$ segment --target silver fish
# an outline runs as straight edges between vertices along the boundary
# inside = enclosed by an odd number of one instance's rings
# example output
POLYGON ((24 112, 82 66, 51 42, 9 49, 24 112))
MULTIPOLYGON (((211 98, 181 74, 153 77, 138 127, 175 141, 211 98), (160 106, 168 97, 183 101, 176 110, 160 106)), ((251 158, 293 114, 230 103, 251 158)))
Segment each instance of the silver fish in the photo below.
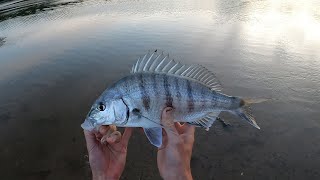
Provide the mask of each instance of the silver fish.
POLYGON ((249 104, 262 102, 261 100, 243 99, 238 97, 230 96, 221 93, 221 87, 213 73, 208 70, 204 67, 199 65, 184 65, 169 59, 168 55, 165 56, 154 51, 153 53, 149 53, 140 58, 132 68, 131 74, 121 79, 105 90, 92 106, 83 124, 81 125, 83 129, 92 130, 103 125, 115 125, 121 127, 143 127, 146 135, 151 143, 159 148, 162 143, 162 131, 161 116, 162 110, 166 107, 174 107, 174 118, 176 122, 185 122, 197 126, 209 129, 222 111, 226 111, 235 114, 258 129, 260 129, 249 110, 249 104))

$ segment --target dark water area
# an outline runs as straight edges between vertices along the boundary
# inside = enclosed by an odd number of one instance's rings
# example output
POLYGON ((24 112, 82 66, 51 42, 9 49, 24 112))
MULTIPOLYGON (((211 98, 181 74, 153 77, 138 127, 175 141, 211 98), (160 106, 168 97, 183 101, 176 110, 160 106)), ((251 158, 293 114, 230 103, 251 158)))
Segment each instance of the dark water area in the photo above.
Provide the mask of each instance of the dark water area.
MULTIPOLYGON (((170 1, 148 0, 132 1, 126 0, 106 1, 102 0, 70 1, 0 1, 0 165, 1 179, 90 179, 90 172, 83 134, 80 126, 93 102, 106 87, 120 78, 128 74, 131 67, 138 57, 151 49, 168 52, 172 58, 188 64, 195 63, 203 65, 215 73, 222 85, 224 93, 236 96, 256 98, 271 98, 271 101, 253 106, 252 110, 262 130, 258 130, 230 115, 223 114, 224 119, 232 124, 230 129, 213 128, 208 132, 198 128, 191 165, 194 179, 302 179, 315 180, 320 179, 320 46, 320 1, 286 0, 240 1, 204 0, 170 1)), ((130 141, 126 167, 122 179, 160 179, 156 164, 156 150, 148 141, 144 135, 137 131, 130 141)))

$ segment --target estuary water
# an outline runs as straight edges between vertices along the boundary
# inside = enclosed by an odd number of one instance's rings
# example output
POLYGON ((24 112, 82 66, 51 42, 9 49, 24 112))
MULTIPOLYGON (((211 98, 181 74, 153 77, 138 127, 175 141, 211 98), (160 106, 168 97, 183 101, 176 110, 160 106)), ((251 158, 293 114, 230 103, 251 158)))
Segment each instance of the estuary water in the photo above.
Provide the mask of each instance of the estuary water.
MULTIPOLYGON (((234 116, 223 114, 223 118, 233 126, 224 129, 217 124, 208 133, 203 129, 196 129, 196 139, 191 164, 194 179, 243 179, 247 180, 304 179, 312 180, 320 179, 320 70, 320 1, 287 0, 283 1, 273 0, 176 0, 127 0, 49 1, 37 0, 21 1, 0 1, 0 165, 1 179, 53 180, 58 179, 90 179, 90 172, 83 134, 80 126, 94 101, 106 87, 127 74, 135 61, 149 50, 157 49, 170 54, 170 57, 187 64, 200 64, 214 72, 222 85, 224 93, 236 96, 255 98, 270 98, 270 101, 252 106, 252 111, 256 118, 261 130, 256 129, 234 116)), ((156 155, 157 151, 139 131, 135 132, 129 143, 127 162, 122 179, 160 179, 156 164, 156 155)))

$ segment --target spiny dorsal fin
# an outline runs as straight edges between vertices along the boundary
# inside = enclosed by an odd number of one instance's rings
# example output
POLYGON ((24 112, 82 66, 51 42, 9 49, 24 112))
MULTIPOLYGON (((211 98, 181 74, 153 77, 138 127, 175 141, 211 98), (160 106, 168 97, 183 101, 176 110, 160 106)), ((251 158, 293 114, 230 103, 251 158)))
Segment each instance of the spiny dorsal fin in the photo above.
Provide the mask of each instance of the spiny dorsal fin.
POLYGON ((172 59, 172 60, 169 59, 169 55, 165 55, 162 53, 157 53, 157 49, 154 52, 145 54, 141 59, 140 57, 132 68, 131 73, 153 73, 166 74, 176 76, 183 78, 194 80, 208 87, 213 90, 218 91, 222 89, 220 84, 213 73, 206 68, 200 65, 185 65, 172 59))

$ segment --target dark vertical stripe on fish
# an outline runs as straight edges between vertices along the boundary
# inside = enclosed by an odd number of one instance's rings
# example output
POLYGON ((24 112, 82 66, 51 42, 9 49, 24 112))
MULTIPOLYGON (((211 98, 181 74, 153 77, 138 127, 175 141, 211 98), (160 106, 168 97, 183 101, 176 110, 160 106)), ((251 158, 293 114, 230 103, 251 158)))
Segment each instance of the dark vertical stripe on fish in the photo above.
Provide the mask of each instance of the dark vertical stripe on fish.
POLYGON ((211 101, 212 108, 213 107, 217 105, 217 98, 215 94, 214 93, 210 96, 212 96, 211 101))
POLYGON ((141 93, 143 105, 146 110, 149 110, 150 108, 150 98, 146 91, 144 82, 143 77, 143 75, 141 74, 138 76, 139 80, 139 88, 141 93))
POLYGON ((166 107, 173 107, 173 99, 171 95, 169 87, 168 78, 166 75, 163 75, 164 88, 166 97, 166 107))
POLYGON ((192 93, 192 88, 190 82, 191 81, 186 81, 187 85, 187 89, 188 101, 187 100, 188 108, 188 112, 192 112, 194 109, 194 101, 192 93))
MULTIPOLYGON (((158 75, 153 73, 151 77, 152 83, 152 88, 153 92, 149 92, 152 94, 152 97, 157 97, 157 96, 159 93, 158 86, 159 88, 158 82, 159 84, 158 75)), ((151 103, 151 104, 155 103, 154 99, 151 103)))
POLYGON ((175 87, 176 91, 176 97, 178 102, 181 102, 181 98, 182 98, 180 91, 179 80, 178 78, 174 78, 175 87))
POLYGON ((157 87, 156 74, 152 74, 151 78, 152 80, 152 87, 154 92, 157 93, 157 87))
POLYGON ((130 87, 130 82, 132 81, 132 77, 125 77, 124 80, 123 87, 124 85, 123 91, 124 89, 125 93, 129 93, 129 88, 130 90, 129 85, 130 87))

